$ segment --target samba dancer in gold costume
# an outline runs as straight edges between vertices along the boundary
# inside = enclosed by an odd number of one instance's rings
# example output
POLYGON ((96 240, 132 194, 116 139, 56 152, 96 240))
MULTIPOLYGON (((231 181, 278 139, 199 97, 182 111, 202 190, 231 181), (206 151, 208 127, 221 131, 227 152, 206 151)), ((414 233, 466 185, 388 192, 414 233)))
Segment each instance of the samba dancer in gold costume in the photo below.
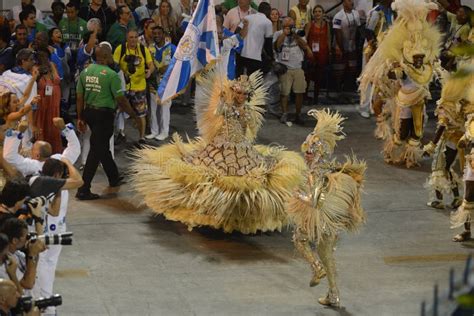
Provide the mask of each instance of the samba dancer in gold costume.
POLYGON ((386 101, 386 105, 392 105, 392 109, 385 109, 385 113, 390 113, 391 119, 391 129, 381 127, 381 137, 386 137, 384 148, 384 158, 387 163, 403 163, 408 167, 416 166, 423 152, 420 141, 423 135, 423 129, 425 106, 425 100, 430 97, 428 87, 439 67, 437 59, 440 49, 440 43, 441 35, 437 28, 426 21, 427 12, 438 7, 433 3, 428 3, 422 0, 397 0, 392 3, 392 9, 398 12, 397 18, 367 65, 360 79, 361 99, 367 98, 366 91, 371 82, 385 98, 392 98, 392 102, 386 101), (387 137, 387 132, 391 134, 387 137))
POLYGON ((337 141, 343 139, 341 123, 344 119, 337 113, 333 114, 328 111, 320 111, 312 110, 307 113, 317 119, 317 124, 312 133, 308 135, 302 147, 309 170, 305 182, 289 201, 288 206, 288 214, 295 227, 293 239, 296 248, 310 264, 313 271, 313 276, 309 286, 319 285, 319 280, 327 274, 329 286, 329 290, 326 296, 318 300, 321 305, 340 306, 339 292, 336 282, 336 266, 333 252, 340 231, 354 231, 364 222, 365 214, 360 203, 360 194, 366 168, 366 164, 354 158, 347 157, 343 164, 330 159, 337 141), (315 244, 317 253, 322 263, 317 259, 311 248, 311 243, 315 244))
POLYGON ((302 182, 305 165, 303 159, 296 153, 286 151, 278 147, 271 147, 253 144, 263 119, 262 115, 266 92, 262 86, 263 80, 260 73, 230 81, 216 71, 211 71, 205 75, 201 83, 203 94, 196 102, 196 109, 198 129, 201 137, 185 143, 176 133, 173 137, 173 143, 154 149, 148 148, 138 151, 134 166, 133 186, 144 198, 145 203, 158 214, 162 214, 168 219, 185 223, 189 229, 199 226, 208 226, 228 232, 237 231, 247 234, 259 231, 268 231, 281 230, 287 223, 285 203, 295 188, 302 182))

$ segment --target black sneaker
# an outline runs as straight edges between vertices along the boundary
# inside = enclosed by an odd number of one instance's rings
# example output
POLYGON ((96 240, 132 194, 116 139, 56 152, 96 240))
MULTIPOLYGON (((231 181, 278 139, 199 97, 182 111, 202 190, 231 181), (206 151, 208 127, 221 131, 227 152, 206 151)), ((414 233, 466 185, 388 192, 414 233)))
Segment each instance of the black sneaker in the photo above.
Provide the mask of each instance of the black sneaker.
POLYGON ((90 192, 79 192, 78 190, 75 197, 80 200, 95 200, 100 198, 100 195, 96 194, 93 193, 89 191, 90 192))
POLYGON ((281 123, 286 124, 288 120, 288 113, 283 113, 280 119, 280 121, 281 123))

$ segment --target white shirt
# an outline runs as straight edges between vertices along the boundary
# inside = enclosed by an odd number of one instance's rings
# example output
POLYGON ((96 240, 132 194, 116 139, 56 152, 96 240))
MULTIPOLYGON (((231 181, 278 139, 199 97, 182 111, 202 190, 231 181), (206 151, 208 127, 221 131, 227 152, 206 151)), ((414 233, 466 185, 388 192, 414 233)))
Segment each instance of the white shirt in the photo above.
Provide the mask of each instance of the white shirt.
POLYGON ((147 18, 151 18, 154 16, 159 14, 159 10, 158 6, 155 10, 150 9, 145 5, 144 5, 135 9, 135 13, 139 16, 139 22, 147 18))
POLYGON ((239 6, 237 6, 228 11, 228 12, 224 19, 223 26, 228 29, 232 32, 235 33, 235 31, 238 26, 241 22, 243 18, 253 14, 258 13, 253 8, 249 7, 249 10, 245 12, 241 10, 239 6))
POLYGON ((356 37, 357 29, 361 24, 358 12, 356 10, 352 10, 352 12, 348 13, 343 9, 334 16, 333 21, 333 29, 342 29, 342 34, 344 49, 347 52, 352 52, 356 50, 356 37))
MULTIPOLYGON (((10 135, 6 135, 4 141, 3 158, 25 176, 37 174, 42 169, 44 162, 29 158, 24 157, 19 154, 19 147, 21 140, 18 136, 19 132, 15 131, 10 135)), ((73 129, 65 128, 62 132, 65 136, 68 142, 67 147, 62 154, 55 154, 50 158, 61 159, 63 157, 67 158, 70 162, 74 164, 80 155, 80 143, 73 129)))
POLYGON ((273 29, 271 21, 262 13, 258 12, 258 13, 247 16, 245 19, 249 22, 247 35, 244 39, 244 44, 242 49, 241 56, 247 58, 255 60, 261 61, 262 50, 265 42, 265 38, 272 38, 273 29))
MULTIPOLYGON (((297 43, 293 38, 286 36, 280 49, 276 54, 276 58, 278 62, 285 65, 290 69, 302 69, 302 63, 304 59, 304 54, 303 50, 299 47, 297 43)), ((275 43, 280 35, 283 33, 283 29, 274 33, 273 38, 273 43, 275 43)), ((301 39, 305 41, 304 37, 301 39)))
MULTIPOLYGON (((32 76, 28 74, 24 74, 12 72, 11 70, 6 70, 0 77, 0 84, 5 86, 12 92, 16 95, 18 99, 22 98, 25 90, 32 76)), ((24 104, 29 104, 32 100, 37 94, 37 84, 36 81, 33 85, 32 90, 28 99, 24 104)))

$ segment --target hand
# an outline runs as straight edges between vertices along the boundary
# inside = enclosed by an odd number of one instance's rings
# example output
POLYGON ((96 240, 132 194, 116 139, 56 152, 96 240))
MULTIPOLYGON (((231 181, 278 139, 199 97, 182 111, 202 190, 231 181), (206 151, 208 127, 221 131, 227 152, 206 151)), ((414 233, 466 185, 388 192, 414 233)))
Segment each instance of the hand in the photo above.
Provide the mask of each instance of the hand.
POLYGON ((77 127, 79 131, 79 132, 84 133, 87 131, 87 125, 84 120, 78 119, 77 122, 77 127))
POLYGON ((6 271, 9 276, 12 275, 16 275, 16 272, 18 267, 18 263, 15 257, 12 255, 8 253, 7 255, 6 266, 6 271))
POLYGON ((54 117, 56 118, 53 118, 53 125, 57 127, 59 130, 63 130, 66 126, 65 122, 64 122, 63 118, 58 117, 54 117))
POLYGON ((248 26, 249 25, 249 21, 248 20, 244 18, 242 21, 244 27, 248 26))
POLYGON ((39 309, 35 305, 35 307, 31 309, 28 313, 24 313, 23 315, 28 316, 41 316, 41 313, 39 309))
POLYGON ((423 146, 423 155, 428 157, 432 155, 434 152, 436 148, 436 145, 432 142, 430 141, 429 143, 423 146))
POLYGON ((28 128, 29 126, 27 121, 26 120, 22 120, 22 122, 21 120, 18 126, 18 130, 20 133, 24 133, 28 128))
POLYGON ((33 66, 31 73, 31 74, 35 81, 37 80, 40 74, 39 72, 39 68, 36 64, 35 66, 33 66))
POLYGON ((42 129, 38 128, 40 127, 34 126, 32 124, 31 128, 34 138, 37 140, 42 138, 42 129))
POLYGON ((47 249, 45 244, 42 240, 36 239, 36 240, 32 242, 30 241, 27 243, 28 255, 34 257, 39 255, 39 254, 47 249))
POLYGON ((37 104, 41 101, 41 97, 40 95, 36 95, 36 96, 32 98, 31 104, 34 104, 39 105, 37 104))

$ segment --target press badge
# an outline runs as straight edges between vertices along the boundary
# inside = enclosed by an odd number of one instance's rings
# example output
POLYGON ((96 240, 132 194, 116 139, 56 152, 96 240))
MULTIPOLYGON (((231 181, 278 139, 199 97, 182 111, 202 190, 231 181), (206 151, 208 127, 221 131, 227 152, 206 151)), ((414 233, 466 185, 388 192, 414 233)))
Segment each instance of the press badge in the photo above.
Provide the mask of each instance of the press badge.
POLYGON ((45 90, 45 96, 52 96, 53 92, 53 86, 50 85, 46 85, 45 90))
POLYGON ((319 42, 313 42, 312 45, 312 51, 315 52, 319 52, 320 47, 319 46, 319 42))
POLYGON ((288 61, 290 56, 288 55, 290 55, 289 50, 288 48, 283 48, 281 55, 281 60, 284 61, 288 61))

